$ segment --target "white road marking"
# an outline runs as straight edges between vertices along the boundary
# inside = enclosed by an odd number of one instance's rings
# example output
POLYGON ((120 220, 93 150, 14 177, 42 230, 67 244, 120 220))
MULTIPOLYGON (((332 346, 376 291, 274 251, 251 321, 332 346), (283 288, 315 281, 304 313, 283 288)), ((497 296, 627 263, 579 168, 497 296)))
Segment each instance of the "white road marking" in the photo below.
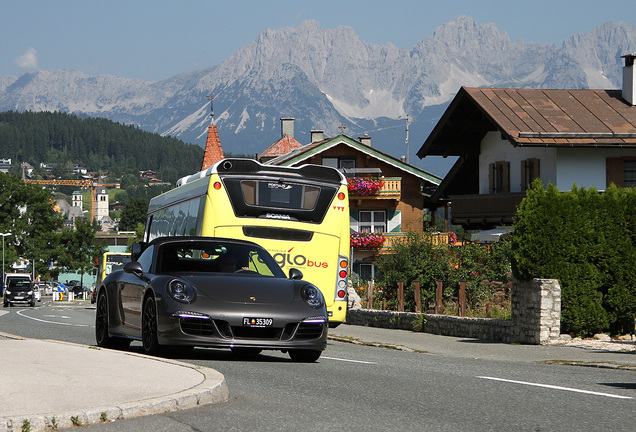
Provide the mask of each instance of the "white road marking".
POLYGON ((349 362, 365 364, 372 364, 376 365, 379 363, 374 362, 370 362, 357 360, 345 359, 337 358, 322 356, 319 358, 323 359, 334 360, 338 361, 349 362))
POLYGON ((5 310, 0 310, 0 316, 6 315, 6 314, 10 313, 9 311, 5 310))
POLYGON ((622 399, 632 399, 632 397, 622 396, 612 394, 590 391, 558 386, 552 385, 534 383, 512 380, 505 379, 492 377, 478 376, 477 378, 499 381, 518 384, 540 387, 552 389, 568 391, 587 394, 622 399))
POLYGON ((69 319, 72 317, 68 316, 48 315, 43 315, 44 317, 51 318, 58 318, 69 319))
MULTIPOLYGON (((94 327, 91 325, 81 325, 69 323, 52 321, 40 319, 26 315, 25 316, 22 312, 27 311, 25 310, 20 310, 16 312, 20 315, 20 316, 34 320, 40 322, 52 324, 64 325, 68 326, 85 327, 94 327)), ((61 317, 64 318, 70 318, 68 317, 61 317)))

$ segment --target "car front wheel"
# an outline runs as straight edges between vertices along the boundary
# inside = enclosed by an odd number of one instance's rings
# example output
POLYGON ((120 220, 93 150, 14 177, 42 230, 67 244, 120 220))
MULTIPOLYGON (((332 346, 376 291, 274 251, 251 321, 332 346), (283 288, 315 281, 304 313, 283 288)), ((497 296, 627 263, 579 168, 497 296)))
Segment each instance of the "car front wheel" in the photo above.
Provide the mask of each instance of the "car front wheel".
POLYGON ((317 350, 294 349, 296 350, 289 350, 289 354, 292 360, 296 362, 311 363, 316 361, 321 355, 323 351, 317 350))
POLYGON ((157 318, 156 303, 154 297, 148 296, 144 303, 142 325, 142 343, 144 352, 149 355, 159 355, 161 351, 161 348, 158 342, 157 333, 157 318))
POLYGON ((106 348, 121 349, 125 349, 129 346, 131 341, 127 339, 111 337, 108 329, 109 325, 108 318, 108 305, 105 291, 102 292, 99 297, 96 308, 95 331, 97 346, 106 348))

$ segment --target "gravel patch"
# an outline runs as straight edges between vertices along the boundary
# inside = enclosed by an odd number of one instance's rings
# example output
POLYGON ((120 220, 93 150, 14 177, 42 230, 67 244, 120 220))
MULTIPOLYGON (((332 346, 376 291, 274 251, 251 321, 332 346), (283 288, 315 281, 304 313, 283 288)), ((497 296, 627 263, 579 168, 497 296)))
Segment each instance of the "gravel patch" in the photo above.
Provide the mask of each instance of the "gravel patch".
POLYGON ((574 338, 570 340, 558 339, 549 341, 546 345, 555 345, 576 347, 586 349, 598 351, 601 350, 610 352, 636 352, 636 341, 632 340, 627 341, 621 340, 615 340, 603 341, 591 338, 574 338))

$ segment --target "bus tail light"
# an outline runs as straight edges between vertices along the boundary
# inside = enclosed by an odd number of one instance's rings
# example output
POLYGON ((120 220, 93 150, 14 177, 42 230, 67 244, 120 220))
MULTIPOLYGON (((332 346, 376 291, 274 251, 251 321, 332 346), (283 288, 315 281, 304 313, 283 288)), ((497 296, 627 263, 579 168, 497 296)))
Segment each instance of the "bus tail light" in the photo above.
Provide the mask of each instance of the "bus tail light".
POLYGON ((337 279, 336 284, 335 299, 340 301, 345 300, 346 302, 347 294, 347 287, 348 265, 348 261, 347 257, 340 255, 339 260, 337 279))

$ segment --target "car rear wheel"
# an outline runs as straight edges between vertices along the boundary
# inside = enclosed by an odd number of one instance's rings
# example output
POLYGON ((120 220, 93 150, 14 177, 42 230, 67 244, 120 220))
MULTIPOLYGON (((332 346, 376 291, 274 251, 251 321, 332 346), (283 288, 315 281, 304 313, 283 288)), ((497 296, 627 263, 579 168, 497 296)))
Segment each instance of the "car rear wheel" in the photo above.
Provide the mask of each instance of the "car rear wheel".
POLYGON ((317 350, 313 350, 298 349, 294 350, 290 350, 289 353, 290 356, 293 361, 298 362, 308 363, 315 362, 321 355, 323 351, 317 350))
POLYGON ((156 303, 154 297, 148 296, 144 303, 142 325, 142 340, 144 352, 149 355, 157 355, 161 353, 161 348, 158 342, 157 331, 157 318, 156 303))
POLYGON ((121 349, 126 349, 130 344, 130 340, 122 338, 111 337, 108 332, 109 323, 108 322, 108 305, 105 292, 102 292, 99 297, 96 308, 95 331, 97 346, 106 348, 121 349))

